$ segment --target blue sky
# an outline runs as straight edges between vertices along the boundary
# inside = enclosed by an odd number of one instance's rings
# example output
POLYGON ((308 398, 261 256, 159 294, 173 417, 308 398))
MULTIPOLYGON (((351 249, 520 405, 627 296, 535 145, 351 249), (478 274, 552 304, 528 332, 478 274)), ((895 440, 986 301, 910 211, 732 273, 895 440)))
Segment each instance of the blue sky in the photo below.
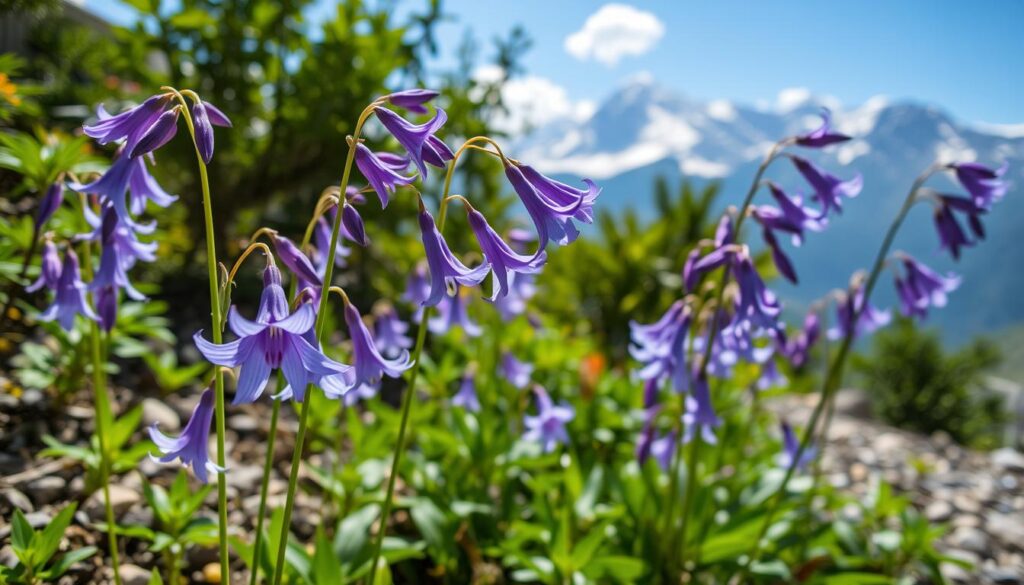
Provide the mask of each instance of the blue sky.
MULTIPOLYGON (((468 27, 481 42, 506 33, 514 24, 522 24, 535 43, 524 60, 528 75, 546 82, 545 89, 557 88, 571 104, 598 102, 628 77, 639 72, 649 73, 661 84, 699 99, 726 99, 749 104, 774 102, 780 90, 805 86, 815 94, 835 96, 846 105, 855 105, 877 94, 938 104, 964 121, 1009 124, 1024 124, 1024 70, 1018 61, 1024 54, 1024 2, 911 1, 805 2, 794 0, 763 2, 728 0, 712 2, 678 1, 628 2, 625 9, 607 9, 607 3, 578 0, 445 0, 445 9, 457 19, 440 30, 444 45, 439 65, 451 64, 454 51, 468 27)), ((88 7, 112 20, 124 22, 132 13, 116 0, 85 0, 88 7)), ((311 22, 333 11, 334 1, 319 0, 310 11, 311 22)), ((409 0, 402 7, 417 7, 417 0, 409 0)))

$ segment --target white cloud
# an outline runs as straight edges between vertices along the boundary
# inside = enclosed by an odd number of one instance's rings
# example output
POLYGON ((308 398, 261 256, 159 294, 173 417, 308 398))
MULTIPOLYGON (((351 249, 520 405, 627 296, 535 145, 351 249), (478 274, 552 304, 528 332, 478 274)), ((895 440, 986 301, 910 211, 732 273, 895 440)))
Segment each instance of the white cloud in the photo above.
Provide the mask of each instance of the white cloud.
POLYGON ((776 109, 783 114, 793 110, 807 102, 811 99, 811 93, 808 88, 800 87, 787 88, 780 91, 777 97, 776 104, 776 109))
POLYGON ((635 56, 647 53, 664 34, 665 26, 653 13, 640 10, 630 5, 612 3, 604 5, 596 12, 587 18, 582 28, 566 37, 564 44, 566 50, 575 57, 581 60, 593 59, 607 66, 615 66, 623 56, 635 56))
MULTIPOLYGON (((575 101, 570 98, 565 88, 544 77, 534 76, 509 79, 502 88, 502 98, 508 112, 491 121, 496 127, 515 135, 560 119, 568 119, 579 122, 587 120, 596 111, 597 103, 591 100, 583 100, 575 101)), ((499 82, 504 74, 500 67, 488 65, 477 68, 473 76, 478 82, 486 84, 499 82)))
POLYGON ((734 121, 737 116, 737 112, 732 103, 727 100, 721 99, 711 101, 707 105, 707 115, 713 119, 724 122, 734 121))

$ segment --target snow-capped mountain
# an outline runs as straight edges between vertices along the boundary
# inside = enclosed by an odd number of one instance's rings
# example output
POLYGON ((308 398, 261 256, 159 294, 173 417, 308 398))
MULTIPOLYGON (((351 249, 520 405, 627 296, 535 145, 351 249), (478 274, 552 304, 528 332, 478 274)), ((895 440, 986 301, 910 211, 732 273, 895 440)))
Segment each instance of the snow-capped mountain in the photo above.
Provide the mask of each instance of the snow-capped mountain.
MULTIPOLYGON (((963 275, 963 283, 946 309, 935 311, 930 318, 952 342, 1024 321, 1024 305, 1019 292, 1024 289, 1024 248, 1016 239, 1024 224, 1024 127, 971 124, 956 120, 938 107, 877 97, 853 108, 797 90, 786 92, 774 107, 745 106, 721 100, 706 102, 692 100, 647 80, 634 81, 616 91, 585 121, 562 120, 533 130, 519 139, 515 151, 543 171, 564 177, 592 177, 605 187, 598 207, 613 212, 627 206, 649 214, 655 176, 698 182, 722 181, 724 188, 721 204, 738 203, 764 153, 780 138, 816 127, 822 106, 832 110, 834 124, 855 139, 827 150, 802 152, 841 177, 862 173, 865 186, 861 196, 849 203, 823 234, 811 234, 804 246, 791 252, 802 282, 797 288, 778 281, 774 284, 793 306, 808 302, 834 288, 844 287, 852 271, 868 265, 915 176, 937 159, 946 162, 972 160, 995 165, 1010 162, 1011 191, 986 219, 988 241, 967 250, 957 265, 940 254, 928 204, 920 204, 903 229, 896 245, 937 268, 953 270, 963 275)), ((785 159, 777 161, 767 175, 794 192, 807 190, 785 159)), ((881 281, 879 301, 893 301, 889 277, 881 281)), ((959 187, 939 179, 935 185, 953 190, 959 187)), ((747 237, 756 242, 759 238, 752 230, 747 237)))

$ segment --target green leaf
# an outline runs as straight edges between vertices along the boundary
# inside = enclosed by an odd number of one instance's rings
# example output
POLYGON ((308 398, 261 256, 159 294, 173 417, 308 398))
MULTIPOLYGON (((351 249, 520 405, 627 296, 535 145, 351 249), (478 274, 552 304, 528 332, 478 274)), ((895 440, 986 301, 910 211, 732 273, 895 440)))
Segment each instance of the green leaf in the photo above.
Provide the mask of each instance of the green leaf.
POLYGON ((376 567, 373 582, 380 585, 392 585, 393 581, 392 578, 392 574, 388 565, 385 559, 381 559, 376 567))
POLYGON ((337 557, 342 563, 354 565, 369 540, 370 528, 379 515, 380 507, 376 504, 370 504, 347 516, 340 522, 334 540, 334 550, 337 557))
POLYGON ((887 576, 873 573, 853 572, 849 572, 825 577, 823 581, 824 585, 891 585, 893 579, 887 576))
POLYGON ((603 576, 625 583, 634 583, 645 573, 645 566, 642 560, 633 557, 612 555, 598 557, 589 563, 585 572, 593 578, 599 581, 603 576))
POLYGON ((163 585, 163 581, 158 570, 151 570, 151 576, 148 585, 163 585))
POLYGON ((872 543, 881 550, 890 553, 899 549, 901 542, 901 537, 899 533, 891 530, 886 530, 873 534, 871 537, 872 543))
POLYGON ((36 550, 34 554, 36 563, 41 564, 47 563, 57 550, 64 532, 71 523, 77 504, 72 503, 60 511, 39 535, 35 544, 36 550))
POLYGON ((34 566, 33 559, 32 543, 34 532, 31 526, 26 519, 20 509, 15 508, 12 524, 12 547, 19 560, 26 566, 34 566))
POLYGON ((160 486, 152 484, 147 478, 143 478, 142 485, 144 498, 147 502, 154 513, 159 524, 166 529, 171 524, 172 512, 170 501, 166 491, 160 486))
POLYGON ((108 447, 112 453, 118 451, 130 438, 141 422, 142 412, 142 408, 140 404, 115 420, 109 431, 109 438, 108 447))
POLYGON ((421 497, 414 499, 409 511, 412 518, 428 546, 443 554, 447 555, 454 540, 454 534, 450 529, 450 524, 441 509, 429 499, 421 497))
POLYGON ((321 525, 318 524, 315 537, 314 552, 312 564, 313 582, 317 585, 332 585, 342 582, 342 568, 337 557, 335 555, 331 543, 327 538, 321 525))
POLYGON ((55 564, 39 575, 39 577, 45 580, 55 580, 64 574, 71 566, 92 556, 97 552, 97 548, 92 546, 89 546, 71 551, 63 555, 61 559, 55 564))
POLYGON ((605 538, 605 528, 608 523, 601 523, 590 530, 587 535, 574 546, 571 557, 571 566, 575 569, 581 569, 587 566, 602 543, 605 538))
POLYGON ((171 17, 169 23, 174 27, 188 29, 197 29, 216 24, 214 17, 204 10, 200 8, 192 8, 171 17))
POLYGON ((778 560, 763 562, 756 562, 751 564, 750 569, 752 574, 768 577, 773 577, 784 582, 790 582, 792 577, 788 567, 783 561, 778 560))

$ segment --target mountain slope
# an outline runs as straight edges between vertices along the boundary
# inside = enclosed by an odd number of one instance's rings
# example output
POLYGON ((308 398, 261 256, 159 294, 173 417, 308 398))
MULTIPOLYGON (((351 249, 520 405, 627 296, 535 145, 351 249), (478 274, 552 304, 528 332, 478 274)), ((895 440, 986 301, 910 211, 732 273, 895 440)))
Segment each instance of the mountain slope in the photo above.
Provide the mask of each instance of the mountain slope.
MULTIPOLYGON (((815 127, 821 106, 832 106, 836 126, 856 139, 824 151, 803 152, 841 177, 862 173, 866 184, 861 196, 846 203, 843 215, 835 219, 824 233, 810 235, 804 246, 791 252, 802 282, 798 288, 776 281, 779 294, 801 305, 845 285, 851 273, 870 264, 883 235, 916 175, 934 161, 975 160, 989 164, 1010 163, 1011 191, 986 219, 989 239, 977 248, 968 249, 957 265, 940 253, 928 203, 920 204, 902 230, 895 245, 937 268, 963 274, 963 286, 952 295, 948 306, 929 317, 952 343, 1024 320, 1024 305, 1017 291, 1024 290, 1024 247, 1015 242, 1016 230, 1024 225, 1024 198, 1018 187, 1024 183, 1024 133, 1016 128, 971 126, 957 121, 936 107, 913 103, 892 103, 877 97, 855 108, 843 110, 835 104, 805 96, 790 101, 785 109, 766 110, 719 101, 705 102, 692 101, 646 80, 626 85, 612 95, 584 122, 560 121, 521 138, 516 150, 546 173, 592 177, 604 186, 600 207, 613 211, 629 206, 650 214, 653 179, 660 174, 672 180, 721 181, 725 187, 722 204, 738 204, 762 156, 776 139, 815 127)), ((767 174, 793 192, 807 189, 784 158, 774 164, 767 174)), ((895 300, 889 276, 881 279, 878 301, 891 304, 895 300)), ((952 190, 957 186, 938 180, 934 185, 952 190)))

